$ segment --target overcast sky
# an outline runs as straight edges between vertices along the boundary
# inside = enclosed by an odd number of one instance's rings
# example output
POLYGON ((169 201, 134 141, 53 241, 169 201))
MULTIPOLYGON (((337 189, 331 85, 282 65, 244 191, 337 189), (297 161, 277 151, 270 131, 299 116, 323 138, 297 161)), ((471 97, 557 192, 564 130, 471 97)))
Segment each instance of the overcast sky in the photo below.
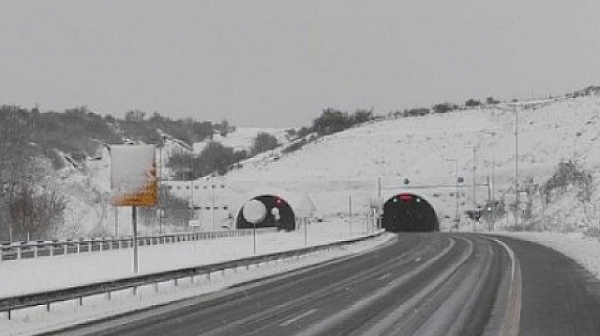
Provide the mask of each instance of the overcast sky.
POLYGON ((123 116, 127 110, 138 109, 178 118, 185 117, 213 121, 225 119, 238 126, 306 126, 327 106, 352 111, 358 108, 374 108, 376 113, 385 114, 389 111, 444 102, 461 103, 470 98, 484 99, 489 96, 505 99, 539 97, 564 93, 591 85, 600 85, 600 0, 398 0, 390 1, 214 0, 114 0, 0 0, 0 104, 14 104, 29 108, 37 104, 43 110, 58 110, 85 105, 96 113, 123 116))

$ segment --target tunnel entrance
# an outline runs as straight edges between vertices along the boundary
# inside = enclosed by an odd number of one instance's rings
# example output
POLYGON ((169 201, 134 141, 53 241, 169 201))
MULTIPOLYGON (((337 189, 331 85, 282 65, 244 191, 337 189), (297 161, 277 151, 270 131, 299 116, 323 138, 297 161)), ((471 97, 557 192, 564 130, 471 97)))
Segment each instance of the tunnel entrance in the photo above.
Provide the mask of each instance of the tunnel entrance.
POLYGON ((394 196, 384 203, 382 222, 383 228, 392 232, 416 232, 439 231, 439 221, 434 209, 427 201, 419 196, 409 193, 403 193, 394 196))
MULTIPOLYGON (((269 195, 263 195, 252 198, 252 200, 257 200, 264 204, 266 209, 266 216, 261 222, 257 223, 256 228, 275 227, 289 231, 294 230, 296 226, 295 219, 295 214, 289 203, 279 196, 269 195)), ((243 215, 242 209, 240 209, 237 216, 236 223, 236 228, 241 229, 245 229, 254 228, 253 224, 246 220, 243 215)))

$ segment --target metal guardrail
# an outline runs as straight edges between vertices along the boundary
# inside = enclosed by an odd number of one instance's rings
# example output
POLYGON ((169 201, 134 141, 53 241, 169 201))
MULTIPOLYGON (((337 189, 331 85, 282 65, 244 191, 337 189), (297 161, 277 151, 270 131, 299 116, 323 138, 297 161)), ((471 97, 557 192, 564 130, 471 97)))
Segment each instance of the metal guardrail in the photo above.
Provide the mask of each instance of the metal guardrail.
POLYGON ((46 310, 50 312, 51 304, 64 301, 77 300, 79 305, 83 305, 83 299, 86 297, 105 294, 109 300, 112 292, 131 289, 136 296, 138 287, 172 281, 176 284, 179 279, 189 278, 193 284, 195 276, 207 275, 210 280, 211 273, 222 272, 228 269, 235 269, 239 267, 244 267, 248 268, 252 265, 256 265, 275 260, 295 258, 322 250, 327 250, 365 240, 381 235, 386 231, 382 230, 371 235, 339 242, 289 251, 251 257, 243 259, 208 265, 188 268, 140 276, 134 276, 129 278, 51 291, 0 299, 0 312, 6 312, 10 321, 12 311, 37 306, 46 306, 46 310))
MULTIPOLYGON (((131 248, 133 245, 133 237, 119 237, 117 238, 83 239, 79 240, 49 241, 18 242, 0 245, 0 262, 35 258, 45 256, 55 256, 113 250, 131 248)), ((252 229, 240 229, 236 230, 186 233, 152 236, 148 236, 138 237, 138 246, 144 246, 192 241, 208 240, 220 238, 248 236, 253 234, 252 229)), ((256 230, 258 234, 272 233, 277 231, 277 228, 261 228, 256 230)))

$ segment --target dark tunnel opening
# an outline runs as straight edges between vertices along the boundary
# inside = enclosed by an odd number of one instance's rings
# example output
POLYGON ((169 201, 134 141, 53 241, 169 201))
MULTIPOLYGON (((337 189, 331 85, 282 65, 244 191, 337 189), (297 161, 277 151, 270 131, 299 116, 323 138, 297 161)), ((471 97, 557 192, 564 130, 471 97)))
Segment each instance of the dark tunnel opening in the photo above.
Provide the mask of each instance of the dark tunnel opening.
MULTIPOLYGON (((295 214, 292 208, 287 201, 280 197, 272 195, 263 195, 252 198, 252 200, 257 200, 263 203, 266 209, 266 216, 262 221, 256 224, 256 228, 276 227, 288 231, 294 230, 296 226, 295 221, 295 214)), ((236 224, 236 228, 241 229, 245 229, 254 228, 253 224, 249 222, 244 218, 242 209, 241 208, 237 215, 236 224)))
POLYGON ((416 195, 408 193, 403 193, 394 196, 384 203, 382 222, 383 228, 392 232, 424 232, 439 231, 439 221, 434 209, 428 201, 416 195))

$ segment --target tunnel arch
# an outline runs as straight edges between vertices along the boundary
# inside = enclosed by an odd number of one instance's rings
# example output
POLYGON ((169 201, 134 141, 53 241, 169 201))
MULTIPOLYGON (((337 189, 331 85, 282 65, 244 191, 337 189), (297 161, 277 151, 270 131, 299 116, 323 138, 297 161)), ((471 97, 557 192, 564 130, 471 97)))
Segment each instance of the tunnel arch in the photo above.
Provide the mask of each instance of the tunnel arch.
POLYGON ((400 193, 388 199, 383 206, 382 225, 387 231, 396 232, 424 232, 439 231, 439 221, 436 213, 432 205, 426 200, 420 196, 410 193, 400 193))
MULTIPOLYGON (((262 221, 256 224, 256 228, 276 227, 290 232, 296 228, 296 214, 288 201, 281 197, 276 195, 267 194, 254 197, 250 200, 257 200, 264 204, 266 209, 266 216, 262 221)), ((252 228, 255 226, 246 220, 243 215, 243 206, 238 212, 236 218, 236 229, 245 229, 252 228)))

